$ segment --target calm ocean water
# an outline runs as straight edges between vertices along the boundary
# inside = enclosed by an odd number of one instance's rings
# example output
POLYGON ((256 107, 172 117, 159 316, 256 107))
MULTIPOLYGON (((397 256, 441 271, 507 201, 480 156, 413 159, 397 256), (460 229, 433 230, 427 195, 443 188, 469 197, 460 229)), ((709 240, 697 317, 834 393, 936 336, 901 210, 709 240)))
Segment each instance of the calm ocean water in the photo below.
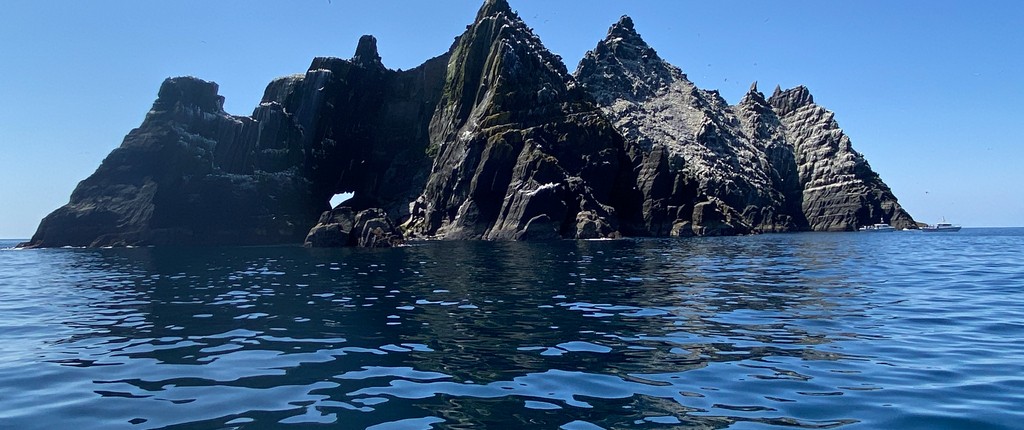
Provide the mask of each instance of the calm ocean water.
POLYGON ((474 428, 689 428, 1012 429, 1024 425, 1024 229, 967 229, 957 234, 893 233, 791 234, 725 238, 533 243, 430 242, 393 250, 311 250, 295 247, 0 250, 0 429, 235 428, 362 428, 385 429, 474 428))

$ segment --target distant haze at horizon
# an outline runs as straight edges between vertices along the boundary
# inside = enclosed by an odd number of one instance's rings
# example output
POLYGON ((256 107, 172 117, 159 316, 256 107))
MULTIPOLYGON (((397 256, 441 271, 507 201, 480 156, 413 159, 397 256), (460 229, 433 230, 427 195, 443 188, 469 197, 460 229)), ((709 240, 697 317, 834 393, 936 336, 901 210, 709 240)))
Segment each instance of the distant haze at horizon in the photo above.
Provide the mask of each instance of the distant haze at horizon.
MULTIPOLYGON (((1007 1, 985 3, 985 7, 915 1, 894 4, 878 1, 838 4, 799 1, 782 4, 650 2, 627 4, 605 0, 584 3, 511 0, 511 4, 551 50, 562 55, 570 72, 587 50, 592 49, 621 14, 632 16, 640 33, 667 60, 681 68, 700 88, 718 89, 729 103, 737 103, 754 80, 766 94, 776 87, 808 86, 818 103, 834 112, 839 123, 916 221, 931 223, 943 219, 968 226, 1024 226, 1024 171, 1016 166, 1024 157, 1020 135, 1009 128, 1022 118, 1024 58, 1014 53, 1024 44, 1024 5, 1007 1)), ((473 18, 482 0, 458 0, 441 4, 383 1, 372 4, 311 1, 286 6, 268 1, 207 3, 193 0, 162 5, 122 0, 97 4, 59 0, 52 2, 15 1, 6 8, 9 23, 0 29, 0 48, 6 54, 0 65, 0 142, 8 178, 0 189, 0 238, 28 238, 42 217, 67 202, 76 184, 94 171, 100 162, 145 115, 165 77, 191 75, 219 83, 227 112, 246 116, 256 106, 266 85, 275 77, 304 72, 315 56, 351 57, 360 34, 374 34, 387 67, 409 69, 445 51, 473 18)))

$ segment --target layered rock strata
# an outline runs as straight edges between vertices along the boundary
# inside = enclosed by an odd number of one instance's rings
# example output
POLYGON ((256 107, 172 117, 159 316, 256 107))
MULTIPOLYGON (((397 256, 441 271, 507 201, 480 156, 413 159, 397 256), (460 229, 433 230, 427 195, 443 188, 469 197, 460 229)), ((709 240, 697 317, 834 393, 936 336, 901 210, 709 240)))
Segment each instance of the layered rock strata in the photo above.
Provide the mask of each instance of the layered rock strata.
POLYGON ((844 231, 879 222, 886 222, 898 228, 917 228, 916 222, 900 205, 890 189, 872 169, 863 155, 853 149, 850 139, 842 130, 834 118, 834 113, 814 103, 812 95, 805 86, 784 91, 777 87, 768 102, 772 106, 792 148, 802 189, 802 209, 811 229, 818 231, 844 231))
POLYGON ((549 51, 504 0, 486 0, 476 18, 447 53, 405 72, 384 67, 372 36, 363 36, 352 59, 315 58, 306 73, 273 80, 251 117, 233 116, 224 112, 216 84, 191 77, 165 80, 150 113, 73 193, 70 202, 45 218, 27 247, 77 246, 307 243, 311 246, 355 245, 379 246, 400 236, 393 228, 397 219, 405 237, 502 240, 717 235, 813 230, 847 230, 881 221, 912 228, 915 223, 837 125, 832 113, 817 105, 805 87, 777 92, 767 100, 754 84, 741 102, 731 107, 717 92, 699 89, 643 41, 629 18, 622 18, 570 76, 560 58, 549 51), (341 192, 354 194, 342 207, 331 211, 328 199, 341 192))

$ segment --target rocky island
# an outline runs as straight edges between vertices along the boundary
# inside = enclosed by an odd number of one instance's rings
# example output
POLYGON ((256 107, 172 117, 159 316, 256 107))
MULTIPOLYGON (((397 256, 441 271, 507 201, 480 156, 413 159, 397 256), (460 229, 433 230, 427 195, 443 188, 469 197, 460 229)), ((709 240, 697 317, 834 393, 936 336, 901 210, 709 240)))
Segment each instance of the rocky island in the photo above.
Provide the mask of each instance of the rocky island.
POLYGON ((917 225, 839 127, 832 112, 816 104, 807 88, 777 89, 767 99, 754 84, 738 105, 729 105, 717 92, 697 88, 680 69, 664 61, 641 37, 630 18, 624 16, 583 60, 572 75, 504 0, 486 0, 477 17, 447 52, 412 70, 396 71, 384 67, 373 36, 363 36, 352 59, 315 58, 306 73, 275 79, 250 117, 226 114, 217 84, 192 77, 167 78, 146 118, 73 192, 69 203, 45 217, 27 247, 163 245, 238 245, 304 243, 310 246, 388 246, 408 238, 522 240, 750 234, 763 232, 848 231, 883 220, 901 229, 917 225), (342 192, 353 197, 332 209, 329 200, 342 192))

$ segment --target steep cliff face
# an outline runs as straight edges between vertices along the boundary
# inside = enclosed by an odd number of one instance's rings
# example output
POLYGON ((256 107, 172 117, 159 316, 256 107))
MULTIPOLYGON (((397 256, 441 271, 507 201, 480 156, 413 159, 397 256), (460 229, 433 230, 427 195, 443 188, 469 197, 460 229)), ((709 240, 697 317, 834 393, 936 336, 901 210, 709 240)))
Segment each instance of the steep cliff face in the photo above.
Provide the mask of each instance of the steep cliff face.
POLYGON ((430 170, 431 160, 427 153, 430 119, 440 98, 448 55, 435 58, 414 69, 402 72, 385 69, 377 52, 375 38, 364 35, 352 60, 333 58, 315 58, 306 74, 281 78, 269 85, 261 103, 253 115, 262 129, 271 131, 260 141, 258 154, 269 168, 290 168, 298 163, 302 174, 313 183, 315 196, 324 203, 334 195, 345 192, 355 195, 346 205, 358 211, 370 208, 383 208, 396 217, 408 216, 409 204, 419 193, 430 170))
POLYGON ((804 230, 810 228, 802 207, 802 184, 799 179, 798 168, 792 147, 786 137, 784 127, 777 115, 758 88, 755 81, 740 103, 732 108, 740 120, 740 131, 749 141, 756 154, 755 158, 760 170, 766 174, 773 202, 771 208, 767 210, 762 209, 760 214, 755 211, 747 212, 754 215, 749 220, 762 231, 783 231, 804 230))
POLYGON ((729 106, 716 92, 698 89, 682 71, 661 59, 636 31, 631 18, 623 17, 581 62, 575 76, 593 96, 632 148, 638 175, 637 185, 643 196, 643 233, 654 235, 707 235, 812 230, 848 230, 883 219, 904 227, 914 225, 908 215, 900 209, 886 187, 866 164, 849 161, 859 156, 849 148, 848 138, 828 135, 838 126, 810 112, 793 113, 808 102, 797 93, 768 102, 754 84, 739 105, 729 106), (860 188, 845 186, 855 170, 864 176, 860 188))
POLYGON ((431 122, 431 149, 436 155, 427 185, 417 200, 408 227, 418 235, 460 239, 521 240, 530 239, 611 237, 619 234, 619 211, 626 206, 626 191, 616 188, 630 181, 616 181, 629 175, 631 170, 619 135, 567 72, 560 58, 549 52, 504 0, 488 0, 479 12, 476 20, 458 40, 449 60, 443 95, 431 122))
POLYGON ((802 86, 784 91, 778 88, 768 101, 778 114, 787 140, 792 146, 802 188, 802 207, 810 226, 817 231, 843 231, 878 222, 887 222, 898 228, 916 228, 916 223, 908 213, 902 209, 890 189, 871 168, 865 158, 852 148, 850 140, 835 121, 833 113, 814 103, 813 98, 807 88, 802 86))

